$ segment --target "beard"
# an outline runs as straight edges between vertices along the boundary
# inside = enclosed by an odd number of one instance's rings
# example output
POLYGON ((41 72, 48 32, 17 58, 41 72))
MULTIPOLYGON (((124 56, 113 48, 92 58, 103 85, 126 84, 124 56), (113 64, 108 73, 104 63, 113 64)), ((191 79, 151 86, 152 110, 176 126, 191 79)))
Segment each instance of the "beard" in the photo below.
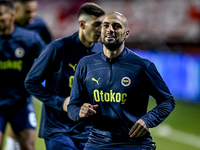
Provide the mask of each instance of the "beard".
POLYGON ((105 37, 103 40, 102 38, 102 44, 105 45, 106 48, 111 51, 114 51, 120 47, 123 43, 123 41, 116 40, 113 42, 112 43, 108 42, 105 41, 105 37))

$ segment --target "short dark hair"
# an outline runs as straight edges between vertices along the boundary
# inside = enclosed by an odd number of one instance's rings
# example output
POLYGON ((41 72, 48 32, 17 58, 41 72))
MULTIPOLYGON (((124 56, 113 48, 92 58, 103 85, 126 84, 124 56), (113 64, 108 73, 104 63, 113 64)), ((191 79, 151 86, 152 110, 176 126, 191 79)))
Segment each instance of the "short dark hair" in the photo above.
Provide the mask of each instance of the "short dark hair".
POLYGON ((88 3, 83 4, 79 9, 78 13, 77 17, 78 15, 78 19, 80 15, 85 14, 89 15, 93 15, 97 17, 99 17, 103 15, 105 15, 105 13, 103 9, 99 6, 97 4, 88 2, 88 3))
POLYGON ((8 8, 12 9, 13 11, 14 7, 14 3, 12 1, 8 0, 0 0, 0 5, 3 5, 7 7, 8 8))
POLYGON ((36 0, 15 0, 15 2, 25 3, 27 2, 34 1, 38 1, 36 0))

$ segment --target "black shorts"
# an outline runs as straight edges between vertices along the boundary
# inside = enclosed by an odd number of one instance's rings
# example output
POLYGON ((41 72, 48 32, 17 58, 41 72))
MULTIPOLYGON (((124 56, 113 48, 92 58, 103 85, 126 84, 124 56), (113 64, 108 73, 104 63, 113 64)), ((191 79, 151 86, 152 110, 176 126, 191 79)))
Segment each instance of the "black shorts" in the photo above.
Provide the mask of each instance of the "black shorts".
POLYGON ((9 122, 10 123, 15 134, 18 135, 20 131, 24 130, 25 129, 35 129, 37 125, 37 123, 36 119, 34 106, 33 102, 29 100, 29 102, 25 104, 17 105, 6 105, 0 106, 0 131, 3 132, 5 131, 6 124, 9 122))

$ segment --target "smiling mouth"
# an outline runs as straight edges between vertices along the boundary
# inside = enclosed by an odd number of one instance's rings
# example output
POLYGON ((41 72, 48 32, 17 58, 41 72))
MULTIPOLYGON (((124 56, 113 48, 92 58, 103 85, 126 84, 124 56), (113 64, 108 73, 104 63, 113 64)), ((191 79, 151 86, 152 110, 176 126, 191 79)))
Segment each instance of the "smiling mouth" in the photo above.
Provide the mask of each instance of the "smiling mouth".
POLYGON ((109 41, 115 40, 115 36, 113 35, 106 35, 105 38, 109 41))

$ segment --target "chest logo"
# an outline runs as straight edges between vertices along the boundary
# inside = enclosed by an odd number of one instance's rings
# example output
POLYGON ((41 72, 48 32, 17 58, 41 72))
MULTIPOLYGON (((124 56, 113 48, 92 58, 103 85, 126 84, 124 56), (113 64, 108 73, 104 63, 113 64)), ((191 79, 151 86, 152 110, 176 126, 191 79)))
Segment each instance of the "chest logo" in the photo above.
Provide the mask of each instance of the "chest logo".
POLYGON ((99 77, 97 81, 95 78, 92 78, 92 81, 94 81, 98 84, 96 85, 99 85, 99 81, 100 79, 99 77))
POLYGON ((75 71, 77 64, 73 65, 70 63, 69 62, 69 67, 70 67, 75 71))
POLYGON ((126 87, 127 85, 128 87, 131 83, 131 81, 129 77, 123 77, 121 81, 121 84, 126 87))
POLYGON ((22 48, 20 47, 16 49, 15 52, 14 52, 16 57, 18 58, 22 58, 25 54, 25 50, 22 48))

